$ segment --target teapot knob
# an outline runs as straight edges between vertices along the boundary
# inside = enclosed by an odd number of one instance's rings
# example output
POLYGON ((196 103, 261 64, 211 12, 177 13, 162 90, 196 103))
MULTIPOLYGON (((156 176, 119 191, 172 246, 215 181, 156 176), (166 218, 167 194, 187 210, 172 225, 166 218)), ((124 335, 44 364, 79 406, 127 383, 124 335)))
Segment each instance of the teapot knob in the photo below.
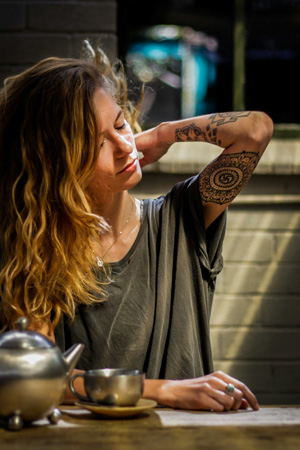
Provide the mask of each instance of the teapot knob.
POLYGON ((23 422, 22 418, 19 414, 15 414, 9 418, 7 425, 8 425, 8 429, 11 430, 16 431, 20 430, 23 426, 23 422))
POLYGON ((28 319, 25 317, 20 317, 17 321, 17 325, 19 330, 22 331, 26 331, 26 330, 28 327, 28 319))

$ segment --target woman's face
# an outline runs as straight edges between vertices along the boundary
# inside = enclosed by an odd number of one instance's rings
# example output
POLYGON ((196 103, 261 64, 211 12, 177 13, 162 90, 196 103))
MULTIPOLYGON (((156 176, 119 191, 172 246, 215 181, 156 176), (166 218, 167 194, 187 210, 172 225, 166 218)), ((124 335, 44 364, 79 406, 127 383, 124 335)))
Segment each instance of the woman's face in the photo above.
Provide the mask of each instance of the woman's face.
POLYGON ((97 137, 100 150, 95 170, 87 189, 93 200, 102 199, 107 192, 113 194, 133 188, 141 179, 142 175, 134 138, 131 128, 124 118, 123 110, 116 103, 109 93, 103 87, 96 90, 93 98, 97 124, 101 134, 97 137))

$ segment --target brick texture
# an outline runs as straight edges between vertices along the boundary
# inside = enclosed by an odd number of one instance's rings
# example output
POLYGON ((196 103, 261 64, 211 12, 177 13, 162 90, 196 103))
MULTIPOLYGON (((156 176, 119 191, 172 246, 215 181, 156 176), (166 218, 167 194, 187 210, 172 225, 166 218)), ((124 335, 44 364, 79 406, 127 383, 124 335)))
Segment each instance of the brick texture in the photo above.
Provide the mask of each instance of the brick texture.
POLYGON ((267 291, 271 294, 279 294, 284 295, 295 294, 299 294, 300 288, 300 279, 299 274, 300 269, 299 265, 291 265, 293 264, 284 265, 273 263, 268 265, 232 264, 228 263, 220 276, 218 285, 221 292, 239 294, 254 294, 259 293, 263 294, 267 291))
POLYGON ((236 328, 215 328, 212 331, 214 343, 214 349, 215 357, 220 360, 233 360, 240 359, 248 361, 272 361, 277 359, 282 361, 291 360, 300 360, 300 329, 260 329, 262 328, 251 329, 242 327, 236 328))
POLYGON ((2 34, 0 42, 0 46, 1 62, 6 65, 14 65, 18 64, 22 65, 26 64, 30 65, 44 58, 51 56, 56 56, 61 57, 70 56, 72 48, 71 47, 71 37, 67 35, 62 34, 30 33, 23 34, 2 34))
POLYGON ((272 261, 272 255, 273 257, 275 243, 272 235, 267 233, 241 232, 228 232, 224 244, 224 250, 223 252, 227 262, 246 262, 267 263, 272 261))
POLYGON ((262 362, 246 362, 226 361, 222 361, 216 360, 214 364, 215 366, 215 370, 221 370, 240 380, 242 380, 251 390, 257 394, 266 392, 271 393, 274 386, 274 380, 273 371, 269 364, 262 362))
POLYGON ((300 399, 300 263, 300 208, 283 206, 279 209, 269 205, 263 209, 259 206, 248 209, 236 207, 229 210, 228 217, 228 226, 223 252, 225 266, 217 282, 217 288, 211 316, 211 332, 215 369, 222 370, 243 381, 255 392, 260 403, 271 404, 296 404, 300 399))
POLYGON ((0 8, 1 12, 0 17, 0 31, 15 31, 24 30, 26 25, 26 10, 25 5, 18 2, 10 1, 5 1, 0 3, 0 8))
POLYGON ((95 0, 91 1, 85 0, 56 0, 52 1, 42 0, 36 1, 20 0, 0 1, 0 84, 8 76, 18 73, 42 59, 50 56, 67 57, 79 57, 83 40, 88 39, 95 44, 99 41, 111 59, 115 59, 117 55, 117 0, 95 0))
POLYGON ((90 31, 95 32, 116 32, 116 4, 111 2, 75 2, 68 2, 62 1, 60 2, 46 1, 44 2, 30 2, 28 6, 28 27, 33 30, 74 32, 90 31))

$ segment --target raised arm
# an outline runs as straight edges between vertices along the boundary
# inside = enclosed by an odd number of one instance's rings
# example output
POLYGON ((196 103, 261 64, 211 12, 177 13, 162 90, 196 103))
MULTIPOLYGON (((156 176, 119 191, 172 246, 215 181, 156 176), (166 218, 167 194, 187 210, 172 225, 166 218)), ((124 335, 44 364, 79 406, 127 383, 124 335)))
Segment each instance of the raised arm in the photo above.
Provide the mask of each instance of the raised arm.
POLYGON ((214 144, 224 149, 222 153, 203 170, 199 178, 199 186, 205 217, 206 228, 228 207, 245 185, 252 174, 271 138, 273 131, 273 122, 264 112, 246 111, 244 112, 237 112, 219 113, 191 118, 179 121, 162 123, 157 127, 140 134, 136 138, 136 144, 139 151, 143 152, 144 157, 141 161, 141 166, 157 161, 168 149, 174 142, 193 142, 200 141, 214 144))

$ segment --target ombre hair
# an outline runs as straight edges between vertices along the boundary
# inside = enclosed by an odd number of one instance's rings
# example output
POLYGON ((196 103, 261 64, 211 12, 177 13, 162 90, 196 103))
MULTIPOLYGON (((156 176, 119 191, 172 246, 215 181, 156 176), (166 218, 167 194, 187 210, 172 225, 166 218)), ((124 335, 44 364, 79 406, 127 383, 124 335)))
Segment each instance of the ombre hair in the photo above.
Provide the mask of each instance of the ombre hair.
POLYGON ((16 320, 21 316, 26 316, 34 324, 46 324, 54 329, 63 313, 72 319, 75 313, 76 304, 89 304, 105 300, 105 284, 109 282, 108 271, 100 284, 92 244, 107 225, 102 218, 92 213, 89 200, 85 191, 94 170, 99 151, 96 138, 98 133, 93 105, 94 91, 101 86, 107 89, 124 110, 125 117, 135 131, 140 131, 133 106, 128 100, 126 78, 121 63, 111 65, 103 52, 99 49, 95 50, 86 42, 84 57, 80 59, 47 58, 20 74, 6 79, 0 93, 0 292, 0 319, 4 329, 13 328, 16 320))

